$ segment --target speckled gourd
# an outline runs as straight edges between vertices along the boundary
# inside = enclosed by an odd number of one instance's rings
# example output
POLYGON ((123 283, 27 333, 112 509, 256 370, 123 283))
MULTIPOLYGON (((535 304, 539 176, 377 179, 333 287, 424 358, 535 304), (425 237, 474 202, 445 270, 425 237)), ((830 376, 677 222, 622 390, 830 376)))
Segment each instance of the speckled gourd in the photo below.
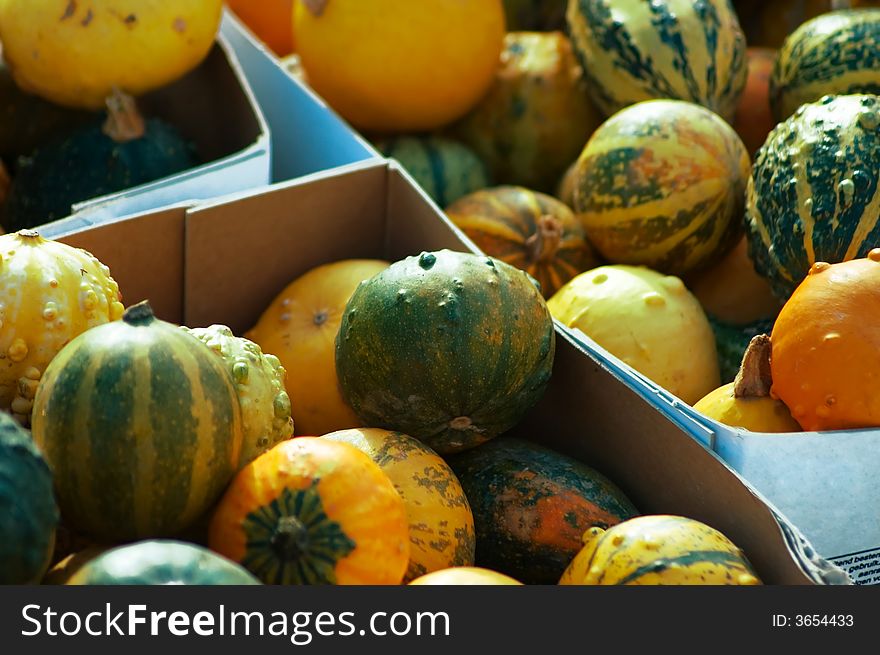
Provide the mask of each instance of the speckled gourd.
POLYGON ((276 444, 293 436, 294 424, 291 415, 291 401, 285 389, 286 371, 276 356, 263 352, 257 344, 246 339, 234 336, 230 328, 222 325, 213 325, 207 328, 183 328, 202 341, 223 360, 233 379, 241 408, 243 435, 239 469, 276 444))
POLYGON ((36 390, 42 375, 49 363, 70 340, 88 329, 121 318, 123 310, 118 284, 112 279, 108 268, 89 253, 58 242, 45 240, 32 230, 0 236, 0 410, 10 411, 22 424, 29 424, 36 390))

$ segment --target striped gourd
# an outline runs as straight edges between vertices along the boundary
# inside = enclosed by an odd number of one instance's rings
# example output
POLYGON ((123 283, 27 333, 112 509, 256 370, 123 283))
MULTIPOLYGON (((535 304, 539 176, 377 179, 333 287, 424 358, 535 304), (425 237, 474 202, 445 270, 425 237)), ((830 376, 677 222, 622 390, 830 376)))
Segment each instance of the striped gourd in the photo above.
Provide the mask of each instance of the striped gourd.
POLYGON ((396 159, 435 202, 441 207, 445 207, 464 195, 490 185, 489 178, 485 164, 469 147, 451 139, 434 136, 426 137, 402 136, 376 142, 375 146, 385 157, 396 159))
POLYGON ((732 119, 738 100, 746 81, 746 42, 735 13, 727 0, 569 0, 568 21, 573 45, 590 80, 589 88, 598 106, 608 115, 637 102, 658 98, 670 98, 691 101, 708 107, 728 120, 732 119))
POLYGON ((771 79, 771 104, 776 120, 781 121, 792 115, 801 105, 817 101, 827 95, 880 94, 880 9, 859 9, 834 12, 822 15, 804 24, 787 39, 780 51, 771 79))
POLYGON ((543 295, 548 299, 566 282, 579 273, 598 265, 598 261, 586 239, 583 228, 570 208, 555 198, 520 187, 499 187, 480 191, 462 198, 447 209, 447 215, 484 253, 526 271, 540 283, 543 295))
POLYGON ((70 342, 49 365, 37 390, 34 409, 33 436, 53 470, 56 491, 63 516, 73 529, 111 542, 171 535, 185 528, 213 504, 237 470, 242 438, 241 412, 232 379, 221 360, 204 344, 178 327, 156 319, 146 302, 129 308, 120 321, 93 328, 70 342))
POLYGON ((746 208, 746 226, 750 256, 758 273, 767 278, 780 299, 787 299, 817 261, 835 263, 864 256, 880 243, 880 192, 877 175, 880 165, 880 99, 872 95, 826 96, 819 102, 805 105, 792 117, 775 129, 759 152, 749 181, 746 208))
POLYGON ((749 155, 735 131, 717 115, 699 105, 673 100, 655 100, 628 107, 605 122, 591 138, 577 163, 575 206, 591 242, 607 260, 619 264, 644 265, 664 273, 680 275, 713 263, 733 247, 742 233, 742 211, 750 161, 749 155))

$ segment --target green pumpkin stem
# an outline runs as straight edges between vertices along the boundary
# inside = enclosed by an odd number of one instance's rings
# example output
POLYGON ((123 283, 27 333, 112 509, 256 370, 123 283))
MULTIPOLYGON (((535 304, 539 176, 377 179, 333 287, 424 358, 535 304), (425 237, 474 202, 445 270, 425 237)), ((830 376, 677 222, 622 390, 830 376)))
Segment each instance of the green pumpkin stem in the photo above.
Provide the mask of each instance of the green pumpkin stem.
POLYGON ((309 534, 307 527, 296 516, 284 516, 278 519, 275 531, 271 538, 271 546, 281 560, 287 562, 293 562, 298 560, 306 554, 308 548, 309 534))
POLYGON ((530 262, 542 263, 551 261, 556 255, 560 247, 563 235, 563 227, 561 223, 556 217, 549 215, 542 215, 537 220, 537 231, 526 240, 525 244, 529 251, 530 262))
POLYGON ((108 116, 103 128, 103 133, 118 143, 124 143, 142 138, 146 131, 146 124, 137 107, 136 102, 133 97, 124 93, 118 89, 114 89, 113 93, 106 99, 107 112, 108 116))
POLYGON ((122 320, 132 326, 144 326, 152 323, 155 319, 154 313, 148 301, 145 300, 130 307, 123 313, 122 320))
POLYGON ((757 398, 769 396, 772 383, 772 378, 770 365, 771 347, 770 336, 763 334, 752 338, 744 355, 740 369, 734 381, 734 397, 739 398, 757 398))

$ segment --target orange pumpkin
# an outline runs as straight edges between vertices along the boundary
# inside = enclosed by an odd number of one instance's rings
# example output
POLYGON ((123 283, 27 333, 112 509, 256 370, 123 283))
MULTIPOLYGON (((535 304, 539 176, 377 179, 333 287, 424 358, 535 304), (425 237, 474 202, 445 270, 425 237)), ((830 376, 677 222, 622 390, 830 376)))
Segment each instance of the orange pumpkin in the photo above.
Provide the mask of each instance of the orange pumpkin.
POLYGON ((816 263, 783 308, 772 331, 771 371, 773 382, 771 394, 784 402, 803 429, 808 431, 874 427, 880 427, 880 332, 876 328, 880 315, 880 249, 874 249, 867 257, 836 264, 816 263))
POLYGON ((225 0, 228 6, 254 33, 280 57, 287 56, 295 50, 293 26, 293 8, 294 0, 225 0))
POLYGON ((267 308, 253 329, 246 333, 246 338, 258 344, 263 351, 275 355, 287 371, 286 388, 291 402, 296 435, 318 435, 338 430, 362 426, 361 422, 341 396, 335 366, 335 341, 346 304, 361 281, 371 278, 389 266, 388 262, 376 260, 344 260, 312 269, 288 285, 267 308))
POLYGON ((417 586, 429 586, 450 585, 454 586, 473 585, 483 586, 490 585, 522 585, 522 583, 509 576, 488 569, 477 567, 453 567, 429 573, 408 583, 417 586))
POLYGON ((776 61, 777 50, 765 48, 749 48, 747 52, 748 66, 748 75, 746 85, 739 102, 735 116, 734 127, 752 157, 764 144, 769 134, 777 124, 772 115, 769 97, 770 78, 776 61))
POLYGON ((389 478, 366 454, 349 444, 313 437, 302 437, 281 443, 241 470, 216 508, 209 530, 209 548, 242 565, 267 584, 285 584, 394 585, 402 582, 409 560, 409 529, 404 502, 389 478))

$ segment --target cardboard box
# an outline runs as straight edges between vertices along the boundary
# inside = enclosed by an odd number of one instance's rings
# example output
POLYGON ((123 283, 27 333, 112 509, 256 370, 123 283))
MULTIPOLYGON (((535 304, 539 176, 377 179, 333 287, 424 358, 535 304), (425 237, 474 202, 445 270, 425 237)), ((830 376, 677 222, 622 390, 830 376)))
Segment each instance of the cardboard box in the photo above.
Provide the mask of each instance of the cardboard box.
MULTIPOLYGON (((443 217, 396 163, 378 161, 192 207, 182 206, 118 220, 61 236, 64 242, 89 250, 109 266, 129 304, 148 298, 161 319, 196 327, 222 322, 239 334, 251 327, 276 295, 293 279, 319 264, 346 258, 383 258, 395 260, 427 250, 448 248, 465 251, 473 245, 443 217)), ((668 513, 689 516, 717 527, 744 549, 766 584, 840 583, 846 578, 818 558, 796 529, 729 467, 666 419, 658 410, 641 401, 622 379, 578 346, 565 329, 560 329, 553 378, 545 397, 513 432, 578 457, 610 475, 645 513, 668 513)))

